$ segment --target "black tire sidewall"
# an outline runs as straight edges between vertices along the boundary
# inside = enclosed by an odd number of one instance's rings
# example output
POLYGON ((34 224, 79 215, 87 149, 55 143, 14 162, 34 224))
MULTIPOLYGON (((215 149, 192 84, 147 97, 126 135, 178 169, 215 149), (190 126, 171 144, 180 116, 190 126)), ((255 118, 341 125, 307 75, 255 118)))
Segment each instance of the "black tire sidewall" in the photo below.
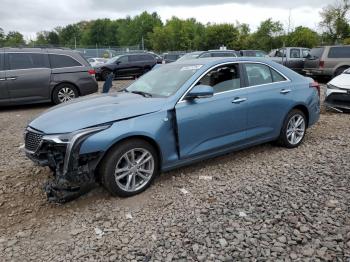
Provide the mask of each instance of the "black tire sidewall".
POLYGON ((337 69, 334 74, 334 77, 338 76, 344 72, 344 71, 348 69, 348 67, 341 67, 337 69))
POLYGON ((114 196, 127 197, 135 195, 140 193, 147 189, 152 183, 155 178, 159 173, 159 161, 157 153, 155 149, 151 144, 146 141, 139 139, 131 139, 118 144, 111 149, 104 158, 103 162, 99 171, 100 173, 101 181, 104 187, 114 196), (144 187, 136 191, 132 192, 125 191, 119 187, 115 180, 114 174, 116 166, 119 160, 125 153, 134 148, 143 148, 149 151, 152 155, 154 159, 154 171, 151 178, 144 187))
POLYGON ((305 137, 307 126, 307 120, 305 115, 301 110, 297 109, 292 109, 288 114, 285 119, 281 130, 280 135, 278 142, 281 146, 283 146, 287 148, 295 148, 299 146, 303 141, 305 137), (300 141, 300 142, 296 144, 292 144, 288 141, 287 136, 287 130, 288 124, 291 118, 297 114, 302 116, 304 119, 305 125, 305 129, 303 137, 300 141))
POLYGON ((110 70, 104 69, 101 73, 101 79, 102 81, 106 81, 106 80, 111 72, 110 70))
POLYGON ((54 104, 61 104, 60 99, 59 101, 58 95, 59 91, 63 88, 69 88, 74 91, 75 97, 76 99, 79 95, 77 88, 70 84, 66 83, 65 84, 61 84, 56 87, 55 88, 53 92, 52 99, 54 104))

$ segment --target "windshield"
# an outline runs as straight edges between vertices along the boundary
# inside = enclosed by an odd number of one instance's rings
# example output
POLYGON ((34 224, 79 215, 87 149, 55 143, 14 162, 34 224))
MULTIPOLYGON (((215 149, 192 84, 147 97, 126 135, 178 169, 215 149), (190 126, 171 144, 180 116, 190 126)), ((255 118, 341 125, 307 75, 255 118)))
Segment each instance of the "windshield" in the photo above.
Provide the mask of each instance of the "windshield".
POLYGON ((119 56, 115 56, 115 57, 109 59, 106 63, 111 64, 116 62, 121 56, 120 54, 119 56))
POLYGON ((161 66, 156 69, 151 71, 144 75, 138 80, 129 86, 126 90, 128 92, 142 92, 147 93, 153 96, 167 97, 175 93, 190 77, 194 75, 197 70, 203 66, 201 65, 193 65, 171 64, 161 66))
POLYGON ((189 53, 184 55, 176 61, 181 61, 195 59, 199 57, 202 53, 203 52, 192 52, 194 53, 189 53))

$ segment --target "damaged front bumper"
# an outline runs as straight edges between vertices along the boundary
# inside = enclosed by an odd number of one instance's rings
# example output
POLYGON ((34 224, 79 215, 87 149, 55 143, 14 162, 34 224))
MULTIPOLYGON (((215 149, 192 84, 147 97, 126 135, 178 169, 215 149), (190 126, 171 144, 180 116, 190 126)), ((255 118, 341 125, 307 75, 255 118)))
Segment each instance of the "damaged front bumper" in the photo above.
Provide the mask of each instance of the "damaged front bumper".
POLYGON ((342 111, 338 109, 349 110, 350 110, 350 89, 339 89, 327 88, 325 95, 325 99, 324 104, 327 107, 333 108, 339 111, 342 111))
POLYGON ((80 154, 80 148, 82 144, 88 137, 109 127, 110 126, 99 126, 80 130, 68 134, 46 135, 39 131, 32 128, 28 127, 25 133, 25 145, 24 150, 27 157, 40 166, 48 166, 54 173, 53 179, 49 181, 45 184, 44 189, 50 202, 55 202, 62 203, 67 202, 76 198, 87 192, 96 186, 95 171, 96 167, 102 156, 101 152, 95 152, 87 154, 80 154))

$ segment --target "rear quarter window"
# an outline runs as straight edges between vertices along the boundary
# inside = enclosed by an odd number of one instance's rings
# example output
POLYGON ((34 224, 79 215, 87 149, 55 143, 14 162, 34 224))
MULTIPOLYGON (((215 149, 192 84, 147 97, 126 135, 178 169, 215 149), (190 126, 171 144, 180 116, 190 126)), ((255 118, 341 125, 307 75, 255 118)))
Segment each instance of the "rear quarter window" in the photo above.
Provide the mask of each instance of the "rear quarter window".
POLYGON ((330 47, 329 53, 328 54, 328 58, 350 58, 350 46, 345 46, 347 47, 330 47))
POLYGON ((71 57, 67 55, 49 54, 51 68, 61 68, 70 67, 74 67, 83 66, 78 61, 71 57))

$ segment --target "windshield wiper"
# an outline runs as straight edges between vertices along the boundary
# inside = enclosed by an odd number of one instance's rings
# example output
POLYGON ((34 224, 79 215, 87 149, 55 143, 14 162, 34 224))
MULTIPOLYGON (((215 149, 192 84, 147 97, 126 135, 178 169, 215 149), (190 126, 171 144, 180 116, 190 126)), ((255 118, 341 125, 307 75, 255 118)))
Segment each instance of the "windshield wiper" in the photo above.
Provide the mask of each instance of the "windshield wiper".
POLYGON ((152 94, 146 92, 140 91, 131 91, 131 93, 137 94, 141 95, 145 97, 152 97, 152 94))

